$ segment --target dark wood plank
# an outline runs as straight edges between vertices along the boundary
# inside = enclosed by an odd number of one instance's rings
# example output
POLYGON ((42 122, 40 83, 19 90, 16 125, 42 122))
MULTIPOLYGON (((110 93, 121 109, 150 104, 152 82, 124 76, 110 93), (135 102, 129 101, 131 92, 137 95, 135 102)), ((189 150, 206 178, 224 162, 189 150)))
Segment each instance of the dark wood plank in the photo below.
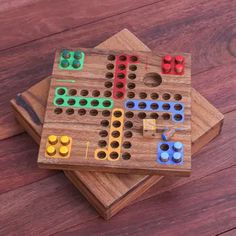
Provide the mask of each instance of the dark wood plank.
POLYGON ((37 164, 37 160, 38 146, 34 142, 27 134, 25 134, 9 139, 2 141, 1 144, 2 148, 0 150, 0 194, 4 192, 12 190, 39 180, 48 177, 57 173, 56 171, 42 170, 38 168, 37 164))
POLYGON ((194 182, 190 183, 147 200, 139 203, 127 208, 119 215, 108 223, 100 219, 96 219, 85 224, 79 224, 73 227, 67 227, 67 229, 58 233, 65 234, 96 235, 100 233, 103 235, 161 235, 169 236, 178 235, 215 235, 228 229, 230 229, 236 225, 236 201, 235 174, 236 168, 232 167, 213 174, 194 182))
POLYGON ((223 111, 228 111, 235 108, 236 93, 232 92, 235 85, 233 66, 236 60, 235 55, 235 48, 233 47, 234 37, 234 30, 233 26, 236 21, 235 10, 236 6, 233 2, 221 1, 213 2, 203 0, 197 3, 193 1, 175 2, 161 2, 106 19, 67 31, 62 34, 56 34, 52 36, 31 42, 31 43, 7 50, 0 53, 1 65, 1 69, 0 73, 2 86, 6 88, 0 95, 5 99, 0 105, 0 126, 6 128, 6 132, 10 132, 6 123, 6 119, 13 122, 10 117, 12 114, 8 105, 8 100, 14 97, 16 93, 21 92, 51 73, 55 49, 66 45, 69 47, 77 46, 86 47, 92 47, 121 29, 125 26, 127 26, 154 50, 169 51, 185 51, 193 53, 193 85, 215 105, 223 111), (173 7, 175 9, 175 13, 170 12, 173 7), (199 32, 196 38, 196 28, 199 32), (160 17, 149 17, 158 15, 160 17), (211 86, 206 86, 209 82, 211 86), (223 89, 224 94, 220 93, 223 89), (14 64, 14 70, 11 68, 14 64), (215 92, 219 90, 220 94, 215 92))
POLYGON ((0 235, 48 235, 61 230, 65 229, 68 225, 73 226, 78 222, 85 223, 90 220, 98 217, 96 213, 90 205, 64 175, 63 173, 50 177, 16 190, 0 195, 0 235))
POLYGON ((114 15, 118 15, 159 1, 149 0, 144 1, 134 0, 125 0, 113 1, 105 0, 101 1, 91 0, 90 1, 82 0, 78 1, 74 0, 65 1, 61 0, 57 0, 56 2, 48 0, 43 0, 35 1, 29 0, 22 4, 18 4, 17 7, 12 7, 18 3, 6 4, 4 5, 0 15, 0 32, 5 36, 0 38, 0 50, 16 46, 31 41, 47 37, 50 35, 59 34, 69 30, 101 20, 112 17, 114 15))
POLYGON ((236 234, 236 227, 233 228, 235 229, 229 230, 228 230, 225 232, 219 234, 216 236, 235 236, 236 234))

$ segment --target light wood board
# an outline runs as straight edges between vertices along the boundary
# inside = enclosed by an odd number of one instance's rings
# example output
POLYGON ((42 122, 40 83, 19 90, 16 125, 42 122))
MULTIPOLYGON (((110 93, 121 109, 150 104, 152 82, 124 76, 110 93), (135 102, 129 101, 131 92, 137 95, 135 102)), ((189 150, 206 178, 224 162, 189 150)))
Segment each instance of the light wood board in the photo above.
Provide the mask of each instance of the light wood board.
MULTIPOLYGON (((64 171, 65 173, 79 190, 105 219, 109 219, 123 208, 142 194, 153 185, 162 179, 162 176, 137 175, 119 174, 113 174, 94 172, 64 171)), ((200 149, 219 134, 223 123, 223 115, 203 97, 199 94, 196 90, 192 89, 192 121, 192 155, 200 149)), ((22 94, 23 97, 34 110, 40 119, 42 123, 45 111, 48 90, 49 90, 49 79, 45 79, 22 94)), ((140 41, 140 40, 127 30, 123 30, 98 46, 100 48, 117 49, 126 47, 129 50, 136 50, 149 51, 150 49, 140 41)), ((11 103, 14 109, 17 119, 26 130, 34 139, 39 145, 42 129, 42 124, 37 124, 33 121, 27 111, 19 105, 17 105, 15 100, 12 100, 11 103)))
MULTIPOLYGON (((183 56, 184 63, 176 63, 176 67, 184 65, 184 72, 178 74, 164 73, 162 66, 166 53, 153 53, 137 51, 123 51, 77 48, 75 49, 64 49, 57 51, 54 64, 53 74, 51 80, 38 161, 40 167, 56 169, 98 171, 122 173, 176 175, 189 176, 191 169, 191 99, 190 93, 191 89, 191 60, 189 54, 177 53, 171 56, 174 64, 178 55, 183 56), (61 68, 61 63, 70 61, 74 56, 74 52, 78 52, 81 59, 81 68, 77 70, 73 69, 61 68), (148 131, 143 129, 143 119, 149 123, 151 118, 156 124, 152 125, 153 136, 145 136, 148 131), (162 140, 162 134, 165 130, 171 128, 176 130, 174 136, 167 141, 162 140), (68 145, 61 145, 60 138, 63 134, 70 138, 68 145), (180 152, 174 151, 172 145, 177 142, 184 146, 180 152), (169 160, 163 161, 160 154, 169 154, 169 160), (183 155, 177 161, 173 161, 175 154, 183 155), (66 153, 62 156, 61 149, 65 149, 66 153), (50 137, 58 140, 50 142, 50 137)), ((172 72, 175 73, 174 66, 172 72)))

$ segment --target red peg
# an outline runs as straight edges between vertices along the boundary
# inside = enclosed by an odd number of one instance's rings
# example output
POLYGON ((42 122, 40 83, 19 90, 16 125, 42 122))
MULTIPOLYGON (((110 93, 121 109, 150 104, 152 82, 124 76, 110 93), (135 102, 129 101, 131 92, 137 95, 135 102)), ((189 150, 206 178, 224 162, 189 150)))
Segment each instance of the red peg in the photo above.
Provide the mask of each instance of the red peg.
POLYGON ((184 57, 180 55, 179 55, 175 57, 175 60, 177 64, 182 64, 184 60, 184 57))
POLYGON ((164 62, 167 63, 171 63, 172 57, 170 55, 166 55, 164 58, 164 62))
POLYGON ((177 64, 175 67, 175 71, 179 74, 181 74, 182 73, 184 68, 182 64, 177 64))
POLYGON ((165 74, 166 73, 167 73, 171 71, 171 64, 164 64, 163 63, 162 68, 165 74))

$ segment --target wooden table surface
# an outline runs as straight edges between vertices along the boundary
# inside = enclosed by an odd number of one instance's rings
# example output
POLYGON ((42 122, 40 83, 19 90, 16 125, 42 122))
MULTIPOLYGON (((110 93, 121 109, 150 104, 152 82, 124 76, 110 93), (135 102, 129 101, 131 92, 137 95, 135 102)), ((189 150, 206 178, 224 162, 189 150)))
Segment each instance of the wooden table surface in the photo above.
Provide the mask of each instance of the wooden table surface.
POLYGON ((52 69, 52 65, 55 49, 64 46, 92 47, 126 27, 152 49, 171 52, 180 51, 192 53, 192 62, 193 86, 225 115, 225 120, 221 135, 199 152, 193 162, 193 172, 190 178, 166 178, 109 221, 104 221, 65 177, 61 172, 38 169, 36 162, 38 147, 26 133, 1 141, 0 158, 0 235, 38 235, 61 234, 90 235, 98 234, 107 235, 218 235, 228 236, 236 235, 236 171, 235 167, 236 137, 236 0, 201 0, 197 1, 189 0, 176 1, 144 0, 97 1, 93 0, 68 1, 32 0, 0 0, 0 79, 1 83, 0 100, 0 135, 12 134, 13 120, 9 100, 50 74, 52 69))

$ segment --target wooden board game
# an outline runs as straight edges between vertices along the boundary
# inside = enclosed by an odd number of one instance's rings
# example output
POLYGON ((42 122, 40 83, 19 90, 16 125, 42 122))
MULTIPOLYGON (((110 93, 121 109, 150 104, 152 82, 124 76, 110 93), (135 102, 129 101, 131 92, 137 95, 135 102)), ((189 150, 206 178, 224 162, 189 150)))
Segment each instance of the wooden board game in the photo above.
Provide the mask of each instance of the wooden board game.
POLYGON ((38 162, 41 167, 57 169, 80 170, 143 174, 162 174, 189 175, 191 170, 191 98, 190 94, 191 88, 191 60, 189 54, 177 54, 171 55, 129 51, 119 51, 79 48, 75 49, 63 49, 57 52, 50 87, 39 154, 38 162))
MULTIPOLYGON (((152 175, 154 176, 142 175, 112 174, 93 172, 65 171, 66 174, 79 190, 104 218, 108 219, 118 212, 156 183, 162 179, 162 176, 152 175)), ((221 128, 223 121, 223 115, 196 91, 197 90, 192 89, 192 115, 191 119, 192 127, 192 154, 195 153, 220 133, 221 128)), ((43 119, 45 111, 47 96, 50 82, 48 78, 31 87, 21 95, 28 105, 34 111, 36 116, 31 116, 33 112, 30 112, 20 104, 17 103, 15 99, 11 100, 12 105, 17 119, 26 130, 34 139, 39 145, 42 128, 43 119)), ((149 51, 149 49, 137 38, 127 30, 123 30, 121 31, 98 46, 99 48, 110 49, 120 49, 149 51)))

